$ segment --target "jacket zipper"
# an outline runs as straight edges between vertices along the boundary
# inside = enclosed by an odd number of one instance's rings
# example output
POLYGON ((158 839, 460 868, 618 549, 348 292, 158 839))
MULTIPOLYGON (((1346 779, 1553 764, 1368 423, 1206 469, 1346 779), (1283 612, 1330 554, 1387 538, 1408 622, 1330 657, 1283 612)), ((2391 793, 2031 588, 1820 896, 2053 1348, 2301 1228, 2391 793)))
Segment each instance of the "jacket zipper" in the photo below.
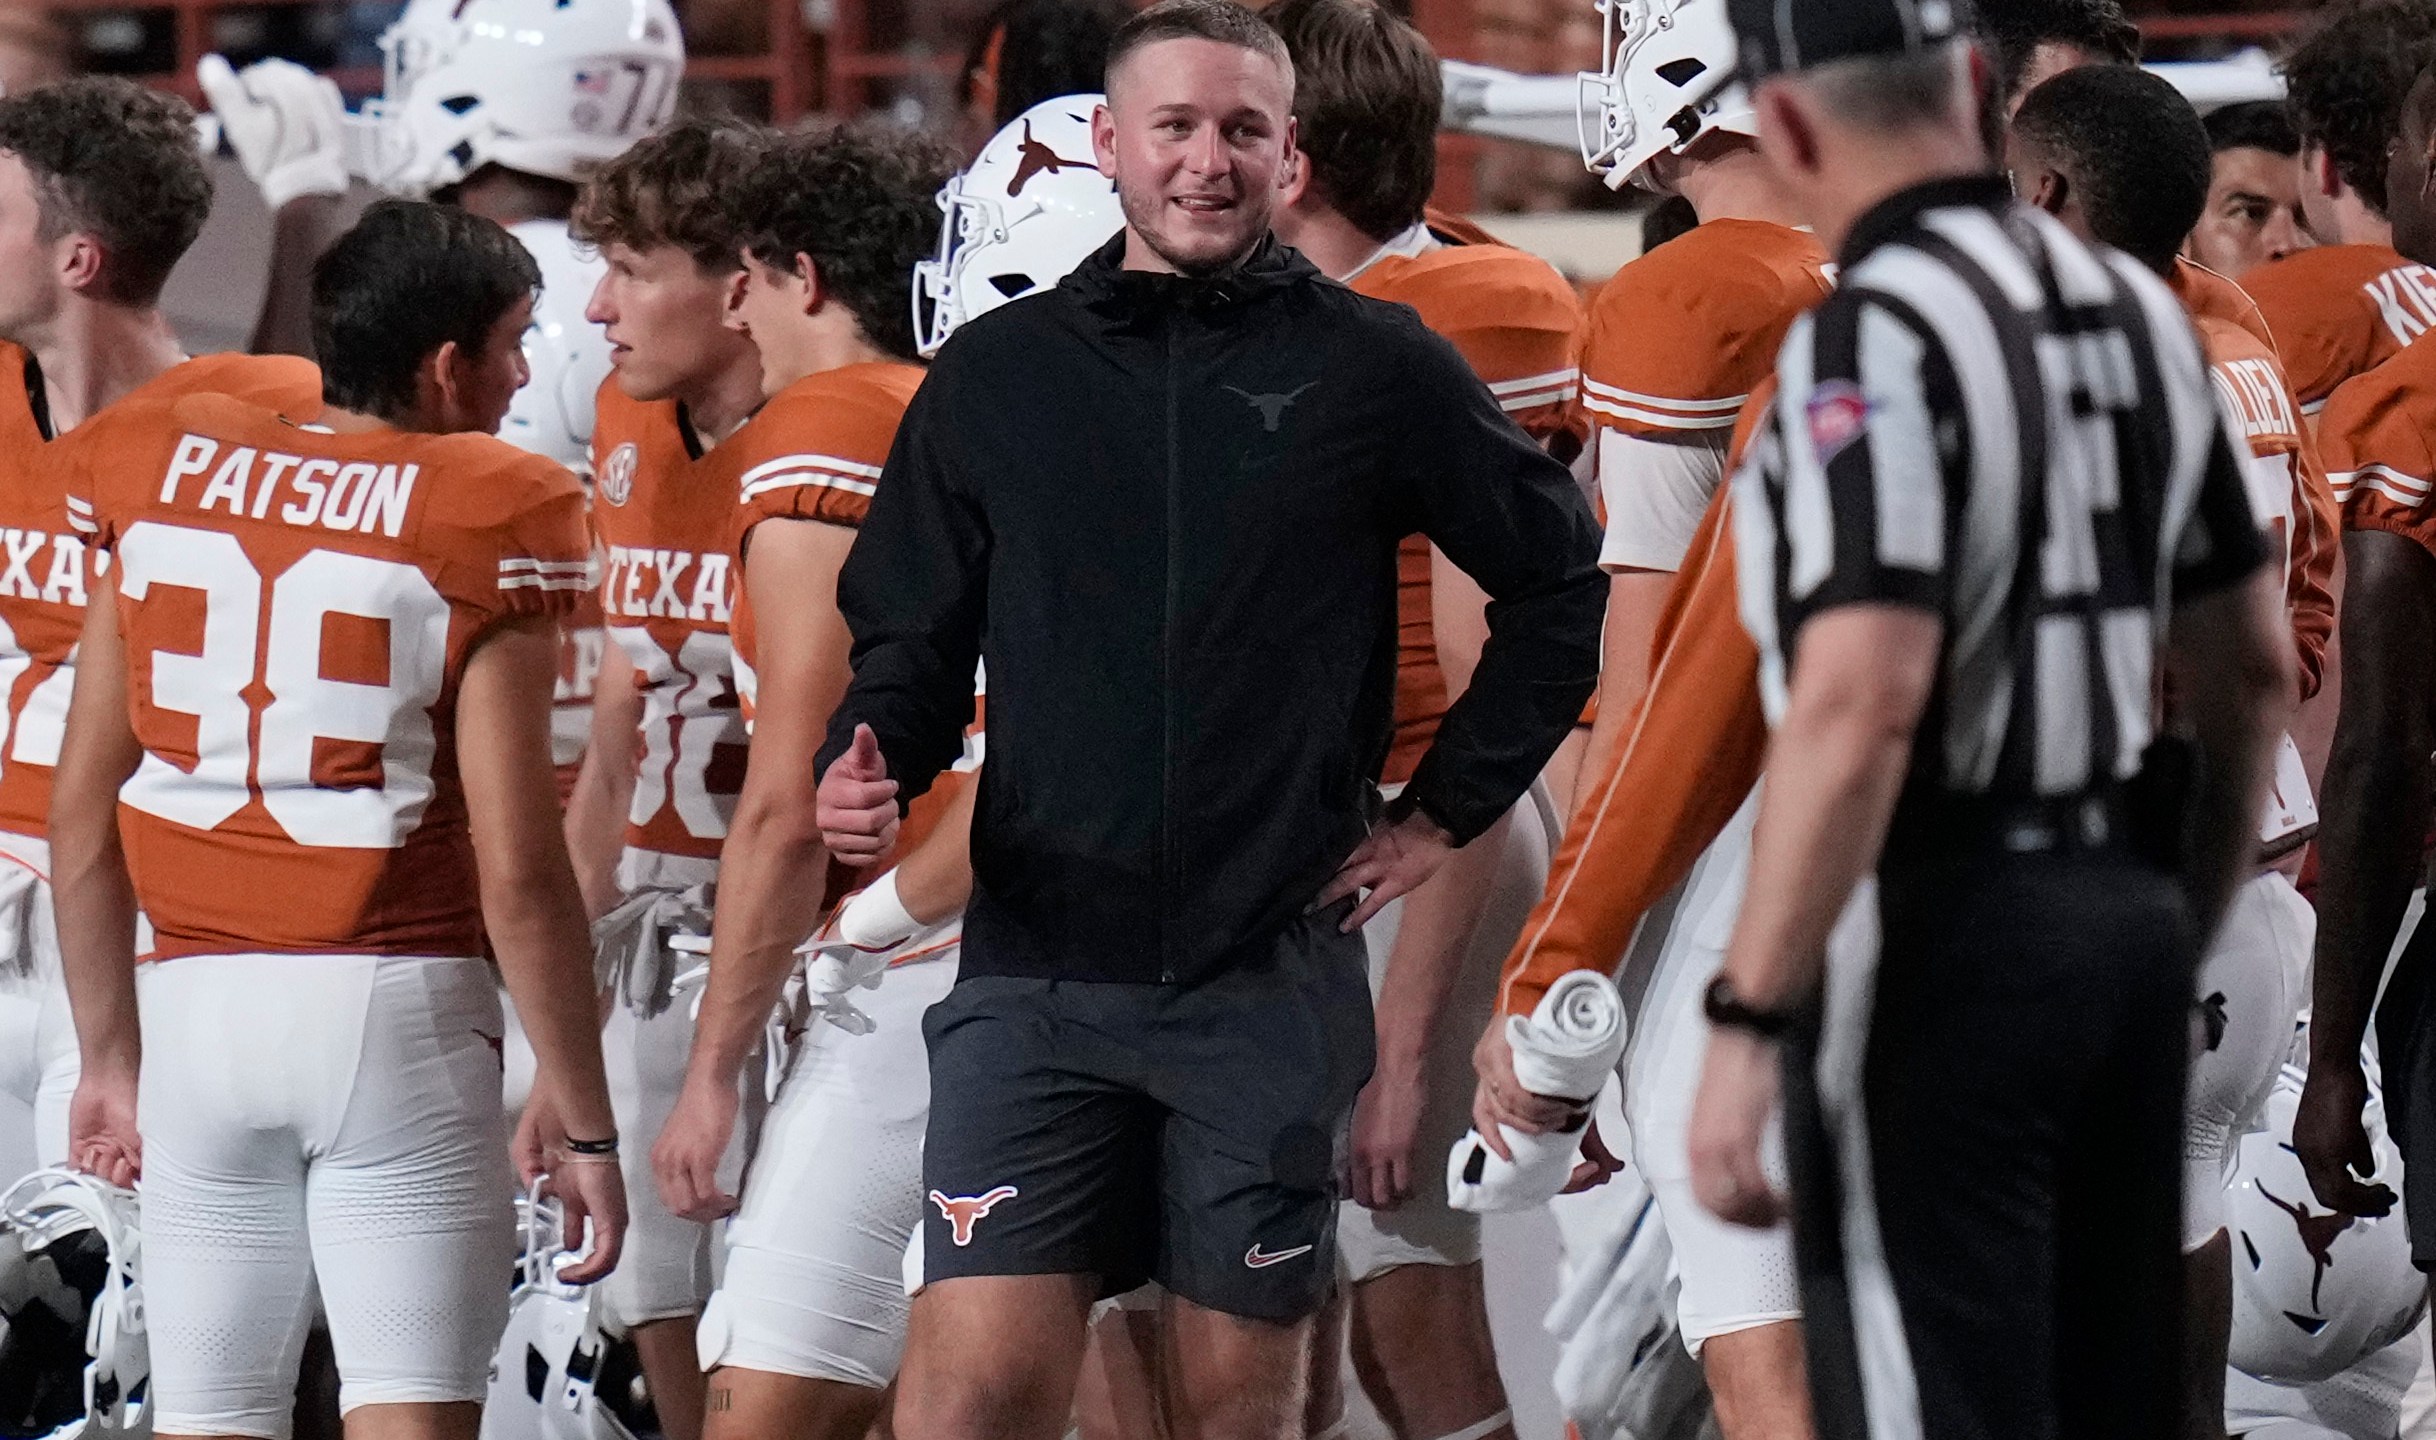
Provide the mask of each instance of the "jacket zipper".
POLYGON ((1170 918, 1161 928, 1161 982, 1176 981, 1175 947, 1178 887, 1177 880, 1178 861, 1174 774, 1176 759, 1176 678, 1174 658, 1178 620, 1178 540, 1180 525, 1180 445, 1179 334, 1183 312, 1178 307, 1167 314, 1166 515, 1166 560, 1162 664, 1162 761, 1161 788, 1163 912, 1170 918))

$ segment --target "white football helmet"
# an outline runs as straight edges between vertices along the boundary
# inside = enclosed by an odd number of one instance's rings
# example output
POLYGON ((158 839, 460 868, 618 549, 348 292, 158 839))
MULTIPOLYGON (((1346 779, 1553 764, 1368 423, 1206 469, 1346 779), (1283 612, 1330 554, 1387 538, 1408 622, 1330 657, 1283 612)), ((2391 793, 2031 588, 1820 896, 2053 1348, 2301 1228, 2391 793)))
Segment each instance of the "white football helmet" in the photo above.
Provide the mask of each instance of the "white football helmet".
POLYGON ((933 357, 956 327, 1010 300, 1052 286, 1125 224, 1113 183, 1097 170, 1091 136, 1091 116, 1104 97, 1083 93, 1044 101, 1023 113, 994 136, 968 169, 951 178, 937 198, 945 214, 937 258, 916 263, 912 298, 916 335, 921 355, 933 357))
POLYGON ((629 1343, 624 1348, 603 1329, 599 1289, 561 1281, 557 1271, 570 1257, 561 1245, 562 1214, 557 1202, 536 1190, 517 1199, 521 1249, 508 1322, 493 1360, 480 1431, 481 1440, 636 1440, 637 1430, 611 1401, 622 1379, 630 1385, 639 1365, 629 1343))
POLYGON ((1577 118, 1581 151, 1587 166, 1617 190, 1641 178, 1646 163, 1663 152, 1679 153, 1708 132, 1756 135, 1755 113, 1747 87, 1735 78, 1739 46, 1724 0, 1593 0, 1603 20, 1602 71, 1581 73, 1577 118))
POLYGON ((152 1434, 148 1346, 140 1282, 140 1219, 135 1195, 88 1175, 57 1168, 32 1172, 0 1196, 0 1433, 51 1440, 118 1440, 152 1434))
POLYGON ((609 346, 600 327, 589 322, 584 313, 606 264, 573 240, 564 221, 532 219, 509 228, 536 260, 542 275, 542 291, 522 346, 530 374, 527 383, 515 396, 498 434, 524 450, 545 456, 582 475, 588 475, 596 393, 611 369, 609 346))
MULTIPOLYGON (((2227 1198, 2233 1233, 2233 1321, 2229 1357, 2235 1368, 2261 1379, 2290 1384, 2328 1380, 2411 1331, 2427 1303, 2426 1279, 2413 1266, 2401 1210, 2382 1218, 2352 1218, 2321 1207, 2291 1145, 2293 1117, 2306 1073, 2288 1064, 2266 1103, 2267 1128, 2243 1138, 2227 1198)), ((2400 1154, 2388 1134, 2373 1069, 2365 1120, 2377 1162, 2376 1179, 2399 1193, 2403 1178, 2400 1154)))
POLYGON ((488 162, 570 183, 663 124, 673 112, 685 59, 679 23, 667 0, 413 0, 380 40, 385 66, 384 94, 361 111, 356 160, 363 178, 391 193, 422 197, 462 180, 488 162))

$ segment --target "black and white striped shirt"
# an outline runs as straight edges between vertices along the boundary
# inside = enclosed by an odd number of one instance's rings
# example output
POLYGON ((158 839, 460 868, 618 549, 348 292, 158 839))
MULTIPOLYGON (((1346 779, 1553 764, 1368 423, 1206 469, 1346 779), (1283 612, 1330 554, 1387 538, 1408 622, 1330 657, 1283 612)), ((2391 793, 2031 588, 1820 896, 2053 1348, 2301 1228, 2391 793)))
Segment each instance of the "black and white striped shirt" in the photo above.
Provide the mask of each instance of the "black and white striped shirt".
POLYGON ((1789 332, 1778 361, 1779 394, 1733 483, 1742 611, 1762 655, 1761 686, 1772 723, 1783 715, 1797 632, 1808 618, 1839 605, 1875 602, 1924 607, 1944 620, 1942 671, 1914 745, 1910 791, 2014 799, 2079 796, 2133 776, 2152 735, 2156 646, 2172 604, 2241 581, 2267 558, 2232 440, 2187 314, 2164 283, 2129 258, 2082 244, 2046 215, 2016 204, 1999 178, 1935 181, 1895 196, 1862 218, 1844 248, 1840 290, 1789 332))

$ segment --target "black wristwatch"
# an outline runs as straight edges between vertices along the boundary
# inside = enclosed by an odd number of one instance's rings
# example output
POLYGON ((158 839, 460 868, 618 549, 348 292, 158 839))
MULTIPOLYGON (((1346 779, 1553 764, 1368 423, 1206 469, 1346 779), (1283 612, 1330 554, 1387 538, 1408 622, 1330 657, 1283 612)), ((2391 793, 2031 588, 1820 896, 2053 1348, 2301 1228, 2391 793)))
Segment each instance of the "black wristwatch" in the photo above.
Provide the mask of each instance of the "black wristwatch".
POLYGON ((1721 973, 1712 980, 1704 992, 1703 1011, 1713 1026, 1739 1030, 1771 1040, 1780 1038, 1796 1024, 1799 1017, 1799 1009, 1769 1010, 1752 1006, 1737 995, 1730 980, 1721 973))

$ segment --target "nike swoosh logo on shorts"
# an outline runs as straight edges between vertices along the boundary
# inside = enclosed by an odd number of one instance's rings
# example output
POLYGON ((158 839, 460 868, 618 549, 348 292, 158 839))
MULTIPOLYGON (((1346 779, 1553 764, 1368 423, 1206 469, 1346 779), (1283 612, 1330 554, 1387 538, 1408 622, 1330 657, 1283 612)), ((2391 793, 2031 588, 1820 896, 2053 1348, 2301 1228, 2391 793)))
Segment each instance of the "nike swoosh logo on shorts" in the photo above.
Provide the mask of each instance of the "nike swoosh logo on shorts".
POLYGON ((1250 1268, 1265 1268, 1309 1253, 1316 1247, 1312 1243, 1273 1253, 1264 1252, 1257 1242, 1246 1253, 1243 1263, 1250 1268))

